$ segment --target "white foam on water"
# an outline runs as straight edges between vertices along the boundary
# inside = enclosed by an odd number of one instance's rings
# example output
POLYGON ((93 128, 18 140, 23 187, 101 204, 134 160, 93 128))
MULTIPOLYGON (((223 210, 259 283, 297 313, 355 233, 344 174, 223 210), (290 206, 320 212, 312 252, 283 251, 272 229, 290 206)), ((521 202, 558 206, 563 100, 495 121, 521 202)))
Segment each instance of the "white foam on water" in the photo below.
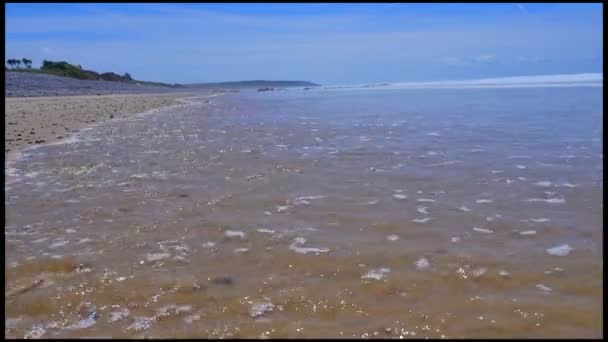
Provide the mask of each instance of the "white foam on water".
POLYGON ((272 303, 268 302, 260 302, 262 303, 257 303, 253 304, 249 310, 249 315, 254 318, 256 318, 264 315, 265 314, 273 311, 275 307, 272 303))
POLYGON ((526 169, 526 166, 519 164, 518 164, 514 166, 517 168, 520 169, 526 169))
POLYGON ((577 184, 565 183, 561 184, 562 187, 574 188, 578 186, 577 184))
POLYGON ((539 223, 550 222, 551 220, 547 218, 530 218, 532 219, 522 220, 528 222, 539 223))
POLYGON ((296 237, 292 243, 289 247, 289 249, 297 253, 302 254, 314 253, 316 254, 329 252, 328 248, 303 247, 301 245, 305 243, 306 243, 306 239, 302 237, 296 237))
POLYGON ((491 173, 495 174, 499 173, 503 173, 505 171, 499 170, 491 170, 491 173))
POLYGON ((480 268, 474 269, 471 273, 473 277, 478 278, 480 277, 487 272, 487 268, 481 267, 480 268))
POLYGON ((451 240, 452 243, 457 243, 461 241, 461 238, 459 237, 452 237, 451 240))
POLYGON ((508 271, 504 270, 500 270, 498 273, 498 275, 502 277, 506 277, 510 276, 510 273, 508 271))
POLYGON ((52 249, 64 246, 68 244, 69 242, 69 240, 61 240, 63 241, 58 241, 49 246, 49 249, 52 249))
POLYGON ((482 233, 494 233, 494 231, 487 229, 475 227, 474 226, 473 231, 474 231, 482 233))
POLYGON ((37 339, 42 337, 47 331, 44 325, 36 324, 24 335, 24 339, 37 339))
POLYGON ((437 132, 430 132, 425 135, 434 136, 440 136, 441 134, 437 132))
POLYGON ((198 314, 193 314, 195 315, 190 315, 184 318, 184 320, 187 324, 191 324, 195 321, 197 321, 201 319, 201 316, 198 314))
POLYGON ((459 206, 459 210, 465 212, 469 212, 472 210, 470 209, 469 208, 465 206, 461 206, 460 208, 459 206))
POLYGON ((226 230, 224 235, 227 237, 239 237, 243 239, 245 238, 245 233, 242 231, 240 231, 226 230))
POLYGON ((31 172, 27 172, 29 173, 24 174, 24 177, 31 178, 33 178, 39 175, 39 172, 33 171, 31 172))
POLYGON ((387 240, 392 241, 396 241, 400 238, 396 235, 392 234, 393 235, 389 235, 385 238, 387 238, 387 240))
POLYGON ((416 268, 420 270, 422 270, 426 269, 430 267, 430 262, 425 258, 419 258, 415 263, 416 268))
POLYGON ((84 329, 89 328, 93 326, 97 323, 97 319, 99 318, 99 314, 95 311, 90 313, 87 317, 71 325, 66 327, 65 329, 71 330, 84 329))
POLYGON ((238 248, 234 249, 234 252, 238 254, 240 254, 247 253, 249 250, 249 248, 245 248, 241 247, 242 248, 238 248))
POLYGON ((374 269, 369 271, 364 275, 361 278, 365 280, 381 280, 385 279, 387 274, 390 273, 391 269, 389 268, 381 268, 377 269, 374 269))
POLYGON ((475 203, 491 203, 494 201, 490 199, 479 199, 475 201, 477 202, 475 203))
POLYGON ((374 205, 378 203, 379 203, 380 200, 376 199, 378 200, 373 200, 366 203, 366 204, 370 205, 374 205))
POLYGON ((146 259, 150 262, 152 262, 168 258, 171 256, 169 253, 164 253, 160 252, 162 253, 149 253, 146 255, 146 259))
POLYGON ((428 207, 419 207, 418 206, 417 211, 420 213, 424 214, 428 214, 428 207))
POLYGON ((264 228, 260 228, 256 230, 257 232, 270 234, 274 234, 276 232, 273 230, 264 228))
POLYGON ((522 181, 526 181, 527 179, 524 177, 517 177, 518 180, 522 181))
POLYGON ((548 187, 552 186, 552 182, 548 181, 541 181, 534 183, 535 186, 542 187, 548 187))
POLYGON ((127 327, 126 330, 129 331, 137 331, 135 332, 143 331, 149 329, 152 323, 155 319, 155 317, 135 317, 132 324, 127 327))
POLYGON ((416 202, 423 203, 430 203, 437 202, 434 199, 420 198, 416 200, 418 201, 416 202))
POLYGON ((424 217, 426 218, 418 219, 414 219, 411 221, 418 223, 425 223, 431 220, 429 217, 424 217))
POLYGON ((312 200, 321 199, 327 197, 327 195, 317 195, 313 196, 301 196, 296 198, 296 200, 312 200))
POLYGON ((276 208, 276 212, 279 213, 286 211, 291 207, 289 206, 277 206, 276 208))
POLYGON ((395 194, 392 196, 396 199, 401 200, 406 200, 408 197, 406 195, 400 194, 395 194))
POLYGON ((534 230, 525 230, 527 231, 522 231, 518 233, 521 235, 536 235, 536 231, 534 230))
POLYGON ((551 288, 542 284, 537 284, 536 287, 541 290, 545 292, 551 292, 552 290, 551 288))
POLYGON ((525 202, 543 202, 557 204, 561 204, 565 203, 565 199, 563 198, 551 198, 547 199, 537 198, 529 198, 531 199, 526 199, 525 202))
POLYGON ((108 322, 112 323, 113 322, 119 321, 127 317, 131 313, 128 308, 123 308, 117 311, 110 312, 110 317, 108 318, 108 322))
POLYGON ((447 162, 443 162, 432 164, 426 165, 426 167, 442 166, 447 165, 453 164, 461 162, 462 161, 445 161, 447 162))
POLYGON ((573 248, 567 244, 563 244, 561 245, 555 246, 546 250, 547 253, 551 255, 558 256, 565 256, 569 255, 573 248))
POLYGON ((266 211, 265 210, 264 215, 268 216, 272 216, 272 213, 270 211, 266 211))

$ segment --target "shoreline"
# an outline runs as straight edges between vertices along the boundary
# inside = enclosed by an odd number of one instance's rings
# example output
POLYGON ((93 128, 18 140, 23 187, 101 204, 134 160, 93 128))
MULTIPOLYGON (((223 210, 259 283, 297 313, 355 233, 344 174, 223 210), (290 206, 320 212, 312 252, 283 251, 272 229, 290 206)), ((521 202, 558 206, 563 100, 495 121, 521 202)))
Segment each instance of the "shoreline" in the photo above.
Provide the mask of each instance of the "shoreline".
POLYGON ((15 160, 16 154, 31 146, 38 146, 58 142, 68 138, 73 134, 89 126, 117 119, 123 119, 155 109, 159 109, 180 104, 180 99, 195 96, 212 94, 217 91, 198 91, 174 93, 120 94, 100 95, 49 96, 31 97, 5 97, 5 168, 7 162, 15 160))

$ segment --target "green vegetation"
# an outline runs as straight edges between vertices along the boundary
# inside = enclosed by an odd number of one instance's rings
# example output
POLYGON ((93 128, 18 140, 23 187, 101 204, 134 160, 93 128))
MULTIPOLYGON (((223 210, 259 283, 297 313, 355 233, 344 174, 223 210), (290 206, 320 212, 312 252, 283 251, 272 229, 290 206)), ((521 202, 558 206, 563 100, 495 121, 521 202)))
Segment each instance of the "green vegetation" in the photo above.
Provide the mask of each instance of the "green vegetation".
MULTIPOLYGON (((174 85, 158 82, 135 81, 128 72, 121 76, 112 72, 98 73, 94 71, 84 69, 79 65, 74 65, 64 61, 55 62, 53 61, 44 60, 40 69, 31 68, 31 60, 24 58, 22 59, 8 59, 7 64, 11 67, 11 71, 27 72, 48 74, 57 76, 68 77, 84 80, 101 80, 137 84, 170 87, 179 87, 180 85, 174 84, 174 85), (22 62, 27 68, 25 69, 19 67, 22 62)), ((9 70, 6 66, 4 70, 9 70)))
POLYGON ((9 68, 5 66, 5 71, 14 71, 47 74, 84 80, 101 80, 143 85, 178 88, 258 88, 265 87, 269 88, 300 87, 312 87, 320 85, 311 82, 303 81, 278 81, 258 80, 231 82, 209 83, 181 84, 170 84, 159 82, 154 82, 134 80, 128 72, 121 76, 121 75, 111 72, 100 73, 93 71, 84 69, 79 65, 74 65, 64 61, 52 61, 44 60, 40 68, 32 68, 32 61, 26 58, 20 59, 8 59, 6 63, 11 67, 9 68), (20 68, 22 62, 26 68, 20 68))

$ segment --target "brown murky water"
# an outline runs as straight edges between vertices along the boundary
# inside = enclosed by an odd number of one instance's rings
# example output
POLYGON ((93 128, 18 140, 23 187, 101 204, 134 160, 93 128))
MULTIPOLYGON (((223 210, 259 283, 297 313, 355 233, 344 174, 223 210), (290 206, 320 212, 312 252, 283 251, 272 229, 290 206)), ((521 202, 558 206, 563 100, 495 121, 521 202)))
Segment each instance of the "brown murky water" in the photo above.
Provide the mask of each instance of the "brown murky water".
POLYGON ((383 90, 325 90, 227 94, 212 98, 190 98, 187 104, 131 119, 94 126, 65 143, 31 148, 6 167, 5 286, 5 337, 346 337, 393 338, 602 337, 603 219, 602 89, 598 88, 527 88, 521 89, 383 90))

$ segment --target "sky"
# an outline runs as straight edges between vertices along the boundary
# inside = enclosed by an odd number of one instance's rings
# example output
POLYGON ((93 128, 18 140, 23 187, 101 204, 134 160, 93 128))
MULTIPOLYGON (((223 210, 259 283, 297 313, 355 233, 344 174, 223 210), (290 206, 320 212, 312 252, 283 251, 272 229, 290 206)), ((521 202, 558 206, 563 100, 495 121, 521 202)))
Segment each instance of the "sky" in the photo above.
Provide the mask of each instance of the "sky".
POLYGON ((273 80, 308 80, 326 85, 457 80, 517 76, 584 73, 603 73, 603 4, 529 3, 478 4, 433 3, 421 4, 399 3, 350 4, 310 3, 229 4, 155 3, 15 4, 5 4, 5 58, 29 58, 37 68, 43 60, 62 60, 100 72, 130 73, 134 79, 175 83, 217 82, 260 79, 273 80))

